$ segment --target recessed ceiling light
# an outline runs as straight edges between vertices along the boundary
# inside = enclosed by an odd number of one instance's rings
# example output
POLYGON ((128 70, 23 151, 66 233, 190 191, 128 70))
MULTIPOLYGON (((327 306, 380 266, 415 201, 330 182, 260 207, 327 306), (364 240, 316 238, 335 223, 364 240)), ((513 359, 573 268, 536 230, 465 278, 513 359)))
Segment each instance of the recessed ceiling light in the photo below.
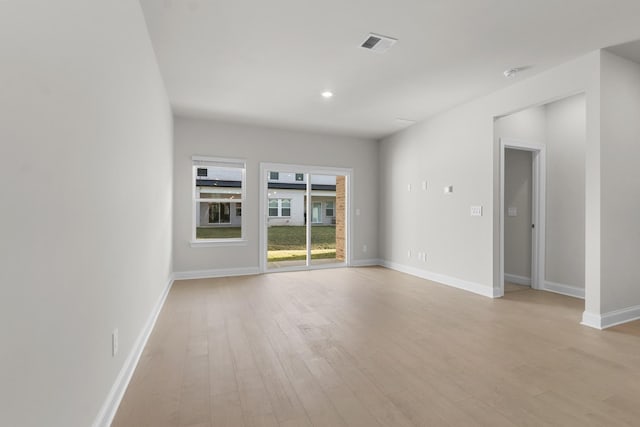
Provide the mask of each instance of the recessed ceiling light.
POLYGON ((330 91, 325 91, 321 94, 324 98, 328 99, 332 97, 333 97, 333 93, 330 91))

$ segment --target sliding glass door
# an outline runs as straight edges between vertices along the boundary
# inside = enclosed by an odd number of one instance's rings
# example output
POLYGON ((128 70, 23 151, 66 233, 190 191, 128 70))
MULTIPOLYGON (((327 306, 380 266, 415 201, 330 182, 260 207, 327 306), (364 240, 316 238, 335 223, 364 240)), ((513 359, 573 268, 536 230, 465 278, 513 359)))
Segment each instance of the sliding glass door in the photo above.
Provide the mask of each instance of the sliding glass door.
POLYGON ((262 234, 264 242, 265 270, 288 269, 302 269, 324 265, 329 266, 347 263, 347 185, 350 173, 316 172, 305 166, 275 165, 261 165, 264 195, 264 222, 262 234))

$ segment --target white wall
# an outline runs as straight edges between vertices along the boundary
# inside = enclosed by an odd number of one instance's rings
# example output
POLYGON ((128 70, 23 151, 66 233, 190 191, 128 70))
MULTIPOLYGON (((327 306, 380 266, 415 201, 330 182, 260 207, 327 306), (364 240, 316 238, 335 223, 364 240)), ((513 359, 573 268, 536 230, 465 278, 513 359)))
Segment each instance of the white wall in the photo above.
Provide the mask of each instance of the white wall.
POLYGON ((353 168, 353 190, 351 204, 352 210, 360 209, 361 216, 353 215, 353 257, 354 261, 377 258, 377 202, 378 194, 377 181, 378 147, 376 142, 363 139, 300 132, 190 118, 176 117, 175 122, 174 184, 174 268, 176 272, 185 272, 232 269, 247 270, 258 269, 260 260, 259 235, 260 216, 259 209, 260 185, 260 162, 265 162, 353 168), (191 182, 191 158, 194 155, 245 159, 247 164, 246 183, 246 200, 243 206, 247 241, 245 245, 218 247, 190 247, 192 219, 191 182), (362 245, 367 245, 368 252, 362 252, 362 245))
POLYGON ((0 237, 0 424, 8 426, 89 426, 97 415, 152 310, 168 283, 171 267, 172 117, 138 1, 89 2, 84 0, 34 1, 0 1, 0 184, 1 205, 0 237), (117 357, 111 357, 111 331, 119 327, 120 347, 117 357))
POLYGON ((633 307, 640 313, 640 275, 637 267, 640 256, 640 223, 639 219, 640 203, 640 65, 605 51, 602 56, 602 121, 601 125, 602 137, 601 156, 602 190, 601 216, 602 236, 601 293, 602 313, 633 307))
POLYGON ((547 149, 546 164, 547 173, 546 200, 546 232, 545 281, 553 283, 583 289, 585 280, 585 170, 586 124, 585 97, 582 93, 562 100, 551 103, 546 106, 546 145, 547 149))
MULTIPOLYGON (((499 208, 499 146, 494 140, 494 118, 584 91, 587 95, 587 151, 588 163, 598 166, 599 150, 599 72, 600 52, 595 52, 528 79, 518 82, 507 88, 440 114, 382 141, 380 150, 381 182, 380 256, 390 265, 421 275, 436 277, 441 281, 487 295, 496 294, 499 274, 499 222, 497 212, 499 208), (484 209, 483 217, 471 217, 468 209, 473 205, 482 205, 484 209), (426 262, 420 261, 415 256, 416 251, 426 251, 426 262), (454 192, 449 195, 443 194, 443 186, 454 185, 454 192), (428 190, 424 192, 420 190, 422 180, 428 181, 428 190), (412 184, 413 191, 407 191, 407 184, 412 184), (407 250, 412 250, 412 258, 407 257, 407 250)), ((599 214, 596 203, 587 206, 587 214, 592 222, 599 214)), ((591 197, 598 198, 597 182, 588 182, 592 186, 591 197)), ((599 227, 587 231, 598 235, 599 227)), ((599 254, 593 251, 594 259, 599 254)))

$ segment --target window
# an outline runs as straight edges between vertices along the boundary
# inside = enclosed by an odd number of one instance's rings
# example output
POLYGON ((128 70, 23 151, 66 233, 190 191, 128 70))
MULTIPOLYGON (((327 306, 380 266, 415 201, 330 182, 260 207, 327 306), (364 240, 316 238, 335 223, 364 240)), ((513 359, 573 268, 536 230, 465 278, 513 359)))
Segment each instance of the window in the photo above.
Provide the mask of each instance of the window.
POLYGON ((269 174, 269 179, 272 180, 279 180, 279 172, 275 171, 270 171, 269 174))
POLYGON ((281 199, 281 216, 291 216, 291 200, 289 199, 281 199))
POLYGON ((333 217, 334 215, 334 203, 333 201, 329 201, 327 202, 326 203, 325 212, 325 216, 329 217, 333 217))
POLYGON ((269 217, 291 217, 291 199, 269 199, 269 217))
POLYGON ((279 200, 277 199, 270 199, 269 202, 269 216, 276 217, 274 216, 279 216, 279 200))
POLYGON ((245 195, 245 163, 242 161, 223 159, 196 157, 192 158, 193 182, 193 214, 194 222, 192 236, 192 243, 221 243, 237 241, 241 241, 243 237, 242 206, 245 195))
POLYGON ((295 176, 295 180, 298 181, 304 181, 304 174, 300 173, 296 173, 295 176))

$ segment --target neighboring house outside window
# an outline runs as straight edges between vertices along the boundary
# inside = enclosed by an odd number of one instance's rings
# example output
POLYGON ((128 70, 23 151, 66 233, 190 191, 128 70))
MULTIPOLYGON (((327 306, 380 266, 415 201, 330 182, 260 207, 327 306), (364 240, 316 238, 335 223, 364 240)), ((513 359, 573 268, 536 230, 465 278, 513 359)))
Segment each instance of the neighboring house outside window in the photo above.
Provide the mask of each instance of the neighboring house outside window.
POLYGON ((245 196, 245 161, 237 160, 199 157, 194 156, 192 160, 193 176, 193 210, 194 223, 192 237, 192 243, 222 243, 243 240, 242 206, 245 196))
POLYGON ((336 209, 336 177, 329 175, 309 175, 302 173, 283 171, 275 171, 267 170, 265 174, 267 181, 267 220, 268 226, 304 226, 308 220, 317 225, 335 225, 336 209), (311 182, 311 191, 312 203, 308 205, 307 182, 310 178, 311 182), (278 200, 289 200, 284 202, 278 200), (307 212, 308 207, 311 211, 307 212))

